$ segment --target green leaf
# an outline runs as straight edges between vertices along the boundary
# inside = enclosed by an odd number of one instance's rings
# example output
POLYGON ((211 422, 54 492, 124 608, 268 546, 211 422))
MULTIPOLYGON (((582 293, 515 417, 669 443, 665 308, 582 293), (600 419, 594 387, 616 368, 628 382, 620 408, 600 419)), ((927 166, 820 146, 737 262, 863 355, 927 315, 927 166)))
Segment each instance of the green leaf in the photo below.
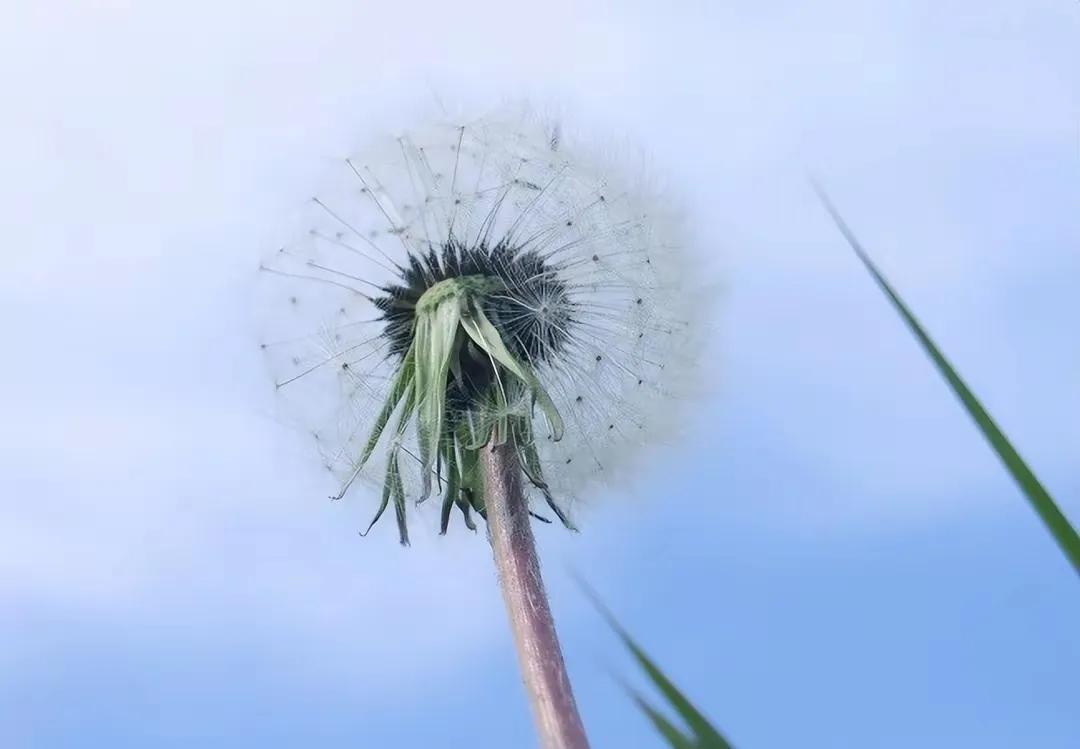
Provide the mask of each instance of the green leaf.
MULTIPOLYGON (((579 583, 593 604, 612 627, 649 678, 674 710, 678 713, 692 733, 692 737, 681 736, 692 741, 690 745, 671 742, 670 736, 662 731, 673 747, 691 746, 695 749, 732 749, 731 745, 724 737, 659 668, 621 626, 612 613, 600 600, 597 595, 583 580, 579 579, 579 583)), ((647 710, 650 719, 656 722, 652 714, 647 710)))
POLYGON ((841 216, 822 187, 812 179, 812 184, 820 200, 851 247, 917 339, 1001 460, 1076 571, 1080 574, 1080 537, 1044 487, 1014 448, 1008 439, 937 347, 913 314, 878 269, 841 216))

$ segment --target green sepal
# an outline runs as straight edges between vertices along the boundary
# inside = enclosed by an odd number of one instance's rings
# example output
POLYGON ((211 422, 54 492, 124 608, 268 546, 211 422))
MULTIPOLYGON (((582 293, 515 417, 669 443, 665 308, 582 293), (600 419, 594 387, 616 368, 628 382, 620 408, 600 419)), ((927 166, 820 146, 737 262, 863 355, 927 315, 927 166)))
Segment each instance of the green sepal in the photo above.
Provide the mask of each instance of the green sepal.
MULTIPOLYGON (((468 528, 477 530, 470 513, 475 512, 486 519, 483 483, 479 474, 479 450, 490 444, 514 443, 526 478, 544 494, 546 502, 567 529, 576 530, 552 496, 544 479, 533 435, 532 416, 512 415, 510 406, 528 391, 533 411, 538 407, 544 414, 554 440, 562 439, 565 423, 535 372, 512 354, 482 308, 482 298, 492 290, 492 280, 468 277, 443 281, 431 287, 417 303, 412 340, 358 461, 356 473, 367 463, 395 411, 401 409, 395 437, 391 445, 380 505, 363 536, 367 534, 393 500, 401 543, 408 544, 404 487, 400 470, 401 441, 409 423, 415 416, 422 486, 418 503, 431 496, 433 471, 438 475, 443 497, 440 512, 440 533, 446 534, 453 505, 457 505, 468 528), (461 352, 463 346, 475 346, 479 355, 490 357, 495 381, 487 394, 494 418, 477 425, 472 410, 457 419, 447 412, 447 389, 450 378, 462 385, 461 352), (446 486, 442 486, 444 466, 446 486)), ((529 513, 545 523, 549 519, 529 513)))
POLYGON ((544 413, 555 441, 561 439, 564 431, 564 423, 554 403, 531 369, 520 363, 507 348, 498 331, 487 317, 477 299, 471 299, 467 308, 462 310, 461 319, 462 327, 472 340, 496 362, 516 377, 530 389, 535 404, 539 406, 544 413))
MULTIPOLYGON (((394 400, 394 406, 401 402, 402 406, 395 437, 395 442, 389 449, 389 455, 386 472, 383 483, 381 502, 372 520, 366 530, 359 535, 366 536, 385 511, 391 499, 394 503, 400 543, 405 546, 409 545, 405 507, 404 485, 401 479, 399 461, 399 441, 402 437, 415 408, 415 390, 414 383, 410 377, 403 390, 394 400)), ((379 435, 385 430, 385 425, 394 409, 390 407, 385 419, 380 413, 379 435)), ((371 456, 369 451, 361 460, 365 461, 371 456)), ((370 441, 378 442, 378 435, 374 435, 370 441)))
POLYGON ((472 519, 470 510, 472 503, 472 498, 475 493, 473 489, 463 488, 455 499, 456 504, 463 515, 464 521, 469 530, 475 531, 477 527, 475 523, 472 519))
POLYGON ((367 529, 360 532, 361 535, 366 535, 371 532, 375 525, 386 511, 387 507, 390 503, 390 496, 393 490, 392 487, 393 482, 391 479, 396 472, 397 458, 397 450, 390 449, 390 459, 387 463, 387 474, 382 481, 382 499, 379 503, 379 507, 375 511, 375 516, 367 525, 367 529))
POLYGON ((447 474, 446 479, 446 485, 440 513, 440 535, 445 535, 448 529, 450 515, 456 498, 460 491, 461 484, 458 464, 455 452, 455 446, 451 444, 444 457, 443 461, 445 465, 447 474))
POLYGON ((413 342, 411 348, 415 353, 415 392, 422 478, 421 500, 427 498, 431 490, 431 472, 442 431, 446 408, 446 386, 451 360, 456 357, 457 332, 461 318, 462 301, 458 294, 445 298, 432 308, 429 304, 418 310, 413 342))
POLYGON ((401 478, 397 451, 392 454, 387 480, 391 487, 391 493, 394 503, 395 512, 399 533, 399 538, 401 545, 408 546, 409 542, 405 510, 405 497, 404 488, 401 478))
POLYGON ((403 360, 392 382, 390 392, 382 408, 376 418, 374 427, 362 451, 356 472, 360 471, 372 454, 389 420, 398 404, 414 384, 414 374, 415 356, 411 346, 403 360))
POLYGON ((546 503, 568 530, 577 532, 578 530, 555 500, 543 476, 541 465, 530 422, 525 419, 519 419, 515 432, 515 442, 522 470, 526 477, 533 486, 541 491, 546 503))

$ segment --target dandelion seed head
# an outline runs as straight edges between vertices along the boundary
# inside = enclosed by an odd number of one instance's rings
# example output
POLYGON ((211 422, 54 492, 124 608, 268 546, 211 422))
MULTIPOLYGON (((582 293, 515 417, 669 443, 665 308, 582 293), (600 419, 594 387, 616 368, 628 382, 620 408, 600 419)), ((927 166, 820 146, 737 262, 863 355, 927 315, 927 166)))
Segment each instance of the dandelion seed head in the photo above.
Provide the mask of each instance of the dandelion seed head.
POLYGON ((677 219, 649 178, 576 145, 563 130, 547 126, 527 108, 514 108, 464 123, 434 124, 379 141, 343 162, 338 181, 309 202, 307 230, 260 265, 262 316, 269 331, 260 345, 273 373, 277 394, 294 420, 318 436, 316 448, 344 491, 359 482, 382 488, 392 483, 414 498, 427 479, 442 487, 447 459, 453 462, 459 427, 474 435, 490 435, 500 424, 523 423, 537 459, 535 489, 565 508, 592 482, 618 480, 639 463, 639 450, 671 433, 694 381, 701 300, 677 219), (481 336, 458 332, 447 356, 445 418, 436 461, 424 458, 415 420, 408 417, 408 397, 392 408, 374 450, 366 450, 372 428, 425 323, 449 297, 476 300, 462 303, 463 328, 474 313, 491 324, 511 357, 530 369, 562 418, 561 435, 537 405, 536 390, 495 363, 481 336))

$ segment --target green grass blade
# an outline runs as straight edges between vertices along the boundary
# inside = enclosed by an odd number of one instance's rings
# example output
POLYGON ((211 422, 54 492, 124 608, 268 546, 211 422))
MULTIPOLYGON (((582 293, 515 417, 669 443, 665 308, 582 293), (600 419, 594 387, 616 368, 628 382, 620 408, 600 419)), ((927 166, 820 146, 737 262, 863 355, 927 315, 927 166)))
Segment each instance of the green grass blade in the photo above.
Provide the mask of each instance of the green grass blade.
POLYGON ((699 749, 692 737, 686 735, 676 726, 638 694, 632 690, 628 690, 632 698, 641 710, 645 714, 656 729, 673 749, 699 749))
POLYGON ((811 182, 824 206, 855 253, 915 336, 993 448, 1076 571, 1080 574, 1080 537, 1044 487, 1020 456, 1007 438, 937 347, 910 310, 880 272, 832 203, 825 191, 815 180, 811 182))
POLYGON ((621 626, 612 613, 599 599, 595 592, 583 581, 579 579, 579 583, 594 605, 620 638, 650 679, 674 710, 678 713, 692 733, 696 749, 732 749, 731 745, 723 736, 659 668, 621 626))

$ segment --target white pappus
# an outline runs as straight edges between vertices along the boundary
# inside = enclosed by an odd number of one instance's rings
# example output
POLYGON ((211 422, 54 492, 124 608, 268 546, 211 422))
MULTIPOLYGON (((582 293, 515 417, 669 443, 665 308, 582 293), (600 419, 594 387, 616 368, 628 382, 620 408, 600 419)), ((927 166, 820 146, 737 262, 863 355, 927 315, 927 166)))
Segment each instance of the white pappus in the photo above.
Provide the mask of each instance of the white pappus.
POLYGON ((641 461, 639 449, 669 432, 694 381, 700 296, 695 294, 678 221, 643 169, 639 175, 574 143, 523 106, 469 121, 430 125, 376 142, 345 161, 335 187, 311 200, 308 231, 260 264, 260 310, 265 333, 261 346, 290 417, 313 434, 325 466, 338 478, 341 496, 361 484, 375 485, 383 496, 375 519, 392 503, 403 543, 407 543, 406 499, 420 501, 436 489, 443 495, 442 529, 445 533, 451 508, 458 507, 471 528, 470 509, 483 514, 483 499, 470 491, 471 452, 489 440, 515 440, 538 518, 549 508, 570 528, 569 509, 586 485, 626 473, 641 461))

